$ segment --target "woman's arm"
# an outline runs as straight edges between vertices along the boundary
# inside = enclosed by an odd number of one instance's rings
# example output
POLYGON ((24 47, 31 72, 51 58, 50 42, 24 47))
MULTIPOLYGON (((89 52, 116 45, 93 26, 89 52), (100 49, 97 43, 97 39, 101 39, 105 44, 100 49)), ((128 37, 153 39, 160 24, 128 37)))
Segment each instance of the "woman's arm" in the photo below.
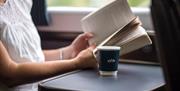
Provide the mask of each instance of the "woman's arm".
POLYGON ((1 80, 6 83, 6 84, 11 86, 13 85, 24 84, 22 83, 32 82, 46 78, 59 74, 63 74, 62 73, 74 70, 77 68, 75 64, 75 60, 77 59, 57 61, 53 61, 42 63, 29 63, 31 62, 17 64, 12 60, 11 59, 8 54, 6 50, 0 41, 0 66, 0 72, 1 80))
POLYGON ((70 59, 74 57, 73 55, 74 53, 73 52, 73 48, 71 46, 67 46, 67 47, 57 49, 47 50, 43 50, 43 52, 45 56, 45 61, 58 60, 66 59, 70 59))
POLYGON ((96 63, 94 57, 93 59, 92 50, 93 49, 92 47, 83 51, 77 57, 73 59, 68 60, 56 61, 50 61, 43 63, 30 63, 32 62, 22 63, 18 64, 13 61, 8 54, 1 41, 0 42, 0 79, 3 83, 9 86, 15 86, 21 84, 33 82, 37 81, 53 76, 67 72, 78 69, 83 68, 91 67, 95 66, 96 63), (87 54, 85 55, 81 55, 85 53, 87 54))
POLYGON ((76 57, 79 53, 80 52, 85 49, 89 46, 88 41, 89 39, 93 37, 93 34, 91 33, 82 33, 84 34, 80 34, 72 43, 72 44, 66 47, 60 49, 50 50, 45 50, 43 51, 45 56, 45 60, 47 61, 52 60, 58 60, 62 58, 63 59, 70 59, 76 57))

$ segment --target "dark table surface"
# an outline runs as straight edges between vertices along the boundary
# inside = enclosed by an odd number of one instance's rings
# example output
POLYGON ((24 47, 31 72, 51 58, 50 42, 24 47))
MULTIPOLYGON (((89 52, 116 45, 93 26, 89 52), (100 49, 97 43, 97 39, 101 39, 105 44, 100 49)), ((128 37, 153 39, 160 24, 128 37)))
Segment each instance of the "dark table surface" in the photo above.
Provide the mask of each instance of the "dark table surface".
POLYGON ((45 80, 39 83, 39 91, 57 91, 72 90, 91 91, 149 91, 157 88, 164 85, 165 84, 161 67, 160 66, 150 65, 134 64, 130 64, 120 63, 118 66, 118 75, 115 77, 104 77, 99 75, 97 70, 84 70, 76 71, 65 74, 55 77, 45 80))

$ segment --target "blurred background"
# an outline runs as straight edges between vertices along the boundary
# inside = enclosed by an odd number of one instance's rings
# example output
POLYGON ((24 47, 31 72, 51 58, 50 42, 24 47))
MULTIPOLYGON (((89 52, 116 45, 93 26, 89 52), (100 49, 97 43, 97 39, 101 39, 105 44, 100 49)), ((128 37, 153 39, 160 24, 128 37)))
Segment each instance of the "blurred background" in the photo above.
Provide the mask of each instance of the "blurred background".
MULTIPOLYGON (((65 6, 76 7, 99 7, 104 4, 112 0, 47 0, 47 2, 48 6, 53 7, 65 6)), ((150 3, 150 0, 128 0, 130 6, 133 7, 148 7, 150 3)))

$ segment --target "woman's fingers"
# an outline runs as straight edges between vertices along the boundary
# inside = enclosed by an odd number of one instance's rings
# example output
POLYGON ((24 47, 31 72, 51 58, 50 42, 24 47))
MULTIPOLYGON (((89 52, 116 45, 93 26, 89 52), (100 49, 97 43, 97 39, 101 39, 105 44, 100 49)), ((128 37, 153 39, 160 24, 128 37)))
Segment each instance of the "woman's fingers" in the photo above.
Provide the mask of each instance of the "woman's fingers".
POLYGON ((96 45, 91 45, 88 49, 91 51, 93 51, 96 47, 96 45))
POLYGON ((88 32, 81 34, 79 37, 84 40, 88 40, 94 36, 92 33, 88 32))

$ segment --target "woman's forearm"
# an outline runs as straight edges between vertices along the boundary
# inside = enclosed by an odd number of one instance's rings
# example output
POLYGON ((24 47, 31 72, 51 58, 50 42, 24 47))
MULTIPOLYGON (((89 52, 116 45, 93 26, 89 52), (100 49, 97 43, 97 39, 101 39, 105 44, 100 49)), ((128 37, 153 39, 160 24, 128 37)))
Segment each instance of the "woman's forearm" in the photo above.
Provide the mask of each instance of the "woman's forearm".
POLYGON ((70 46, 69 46, 62 48, 58 49, 48 50, 43 50, 43 52, 45 56, 45 61, 58 60, 66 59, 70 59, 74 57, 75 57, 74 54, 73 48, 70 46))
POLYGON ((45 61, 58 60, 60 60, 60 55, 61 49, 54 49, 52 50, 43 50, 44 55, 45 57, 45 61))
POLYGON ((76 60, 74 59, 70 60, 54 61, 50 61, 43 63, 29 63, 31 62, 17 64, 15 67, 14 64, 8 65, 10 66, 12 66, 8 68, 7 72, 4 72, 4 76, 3 77, 9 80, 5 80, 3 81, 6 85, 10 86, 14 86, 22 84, 34 82, 45 79, 46 78, 48 78, 59 74, 59 75, 63 73, 75 70, 77 68, 75 64, 76 63, 72 61, 76 60))
POLYGON ((15 81, 10 84, 15 85, 16 85, 25 83, 38 81, 43 79, 51 77, 59 74, 59 75, 63 73, 71 71, 76 69, 76 67, 75 63, 72 62, 76 59, 71 59, 73 60, 68 60, 54 61, 50 61, 43 63, 22 63, 17 65, 15 69, 13 74, 11 74, 15 77, 11 80, 13 80, 15 81))

